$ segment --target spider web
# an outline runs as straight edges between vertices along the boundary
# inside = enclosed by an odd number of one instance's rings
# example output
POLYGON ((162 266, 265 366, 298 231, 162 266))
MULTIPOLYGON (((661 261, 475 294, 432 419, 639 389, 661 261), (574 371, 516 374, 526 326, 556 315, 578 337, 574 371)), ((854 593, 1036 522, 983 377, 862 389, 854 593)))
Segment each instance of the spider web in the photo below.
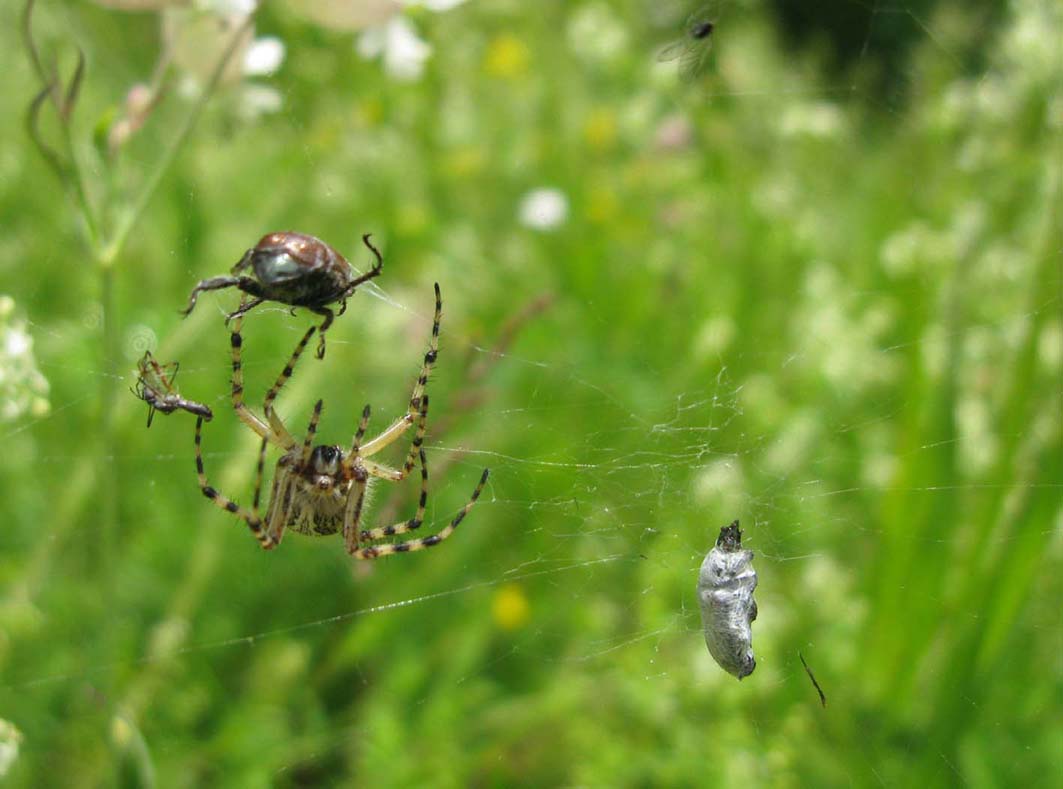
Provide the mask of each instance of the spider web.
MULTIPOLYGON (((673 698, 694 687, 776 744, 775 722, 748 705, 802 691, 800 725, 813 726, 819 706, 794 647, 801 647, 832 705, 844 706, 867 657, 857 653, 877 592, 898 606, 906 602, 907 577, 876 569, 867 554, 897 539, 886 519, 868 516, 891 506, 971 508, 979 497, 1029 498, 1062 486, 1028 470, 1009 483, 988 473, 1002 444, 1017 443, 1027 461, 1059 439, 1049 396, 1020 434, 997 430, 986 381, 958 379, 956 432, 918 432, 908 444, 891 431, 927 390, 897 385, 912 369, 932 377, 956 364, 976 378, 1038 332, 1036 362, 1058 373, 1062 330, 1058 250, 1049 289, 1032 306, 1017 285, 967 316, 963 328, 943 317, 914 340, 896 340, 897 288, 888 278, 910 276, 918 250, 934 249, 942 259, 995 240, 978 205, 950 206, 944 217, 901 215, 875 255, 886 276, 852 285, 828 221, 801 206, 802 185, 781 167, 767 165, 749 201, 768 221, 788 223, 813 260, 795 283, 787 340, 764 351, 742 344, 741 331, 753 325, 739 313, 688 317, 688 358, 652 357, 653 337, 620 337, 596 359, 579 358, 581 340, 611 338, 597 328, 613 318, 607 305, 586 302, 577 318, 563 290, 550 287, 493 312, 495 331, 474 332, 462 316, 483 307, 458 276, 486 276, 491 258, 458 228, 417 286, 370 282, 331 331, 325 361, 304 358, 280 400, 280 414, 298 436, 317 396, 327 404, 319 436, 345 443, 363 402, 372 402, 378 430, 400 412, 431 326, 430 278, 443 282, 445 310, 427 450, 432 476, 427 524, 444 525, 470 493, 481 467, 492 469, 488 487, 454 538, 432 552, 352 569, 336 541, 288 537, 277 552, 259 557, 250 538, 207 504, 164 488, 194 488, 189 419, 159 415, 141 450, 90 460, 147 467, 153 491, 195 520, 183 574, 154 581, 173 588, 138 659, 69 663, 66 670, 6 676, 5 694, 42 694, 117 673, 130 678, 122 703, 144 714, 151 706, 134 692, 207 666, 303 659, 334 641, 359 654, 349 634, 362 627, 370 644, 426 618, 460 625, 455 609, 488 622, 505 645, 487 650, 475 673, 447 673, 407 690, 402 700, 414 708, 432 708, 438 695, 483 692, 482 677, 517 669, 527 657, 576 682, 624 671, 650 696, 673 698), (705 651, 693 591, 699 565, 721 526, 739 517, 761 579, 754 635, 758 671, 740 686, 713 666, 705 651), (237 573, 256 591, 281 582, 289 595, 308 591, 302 608, 283 607, 282 618, 214 616, 216 581, 196 573, 237 573), (586 621, 577 632, 537 606, 537 595, 559 590, 586 621), (934 466, 943 451, 965 472, 945 481, 916 473, 934 466), (344 585, 345 594, 318 597, 325 585, 301 576, 312 571, 344 585), (578 340, 545 354, 543 338, 571 333, 578 340), (713 371, 695 382, 674 371, 684 365, 713 371), (336 368, 360 371, 355 381, 335 375, 336 368), (632 376, 628 356, 646 367, 632 376), (854 446, 862 462, 847 469, 854 446), (393 617, 403 625, 367 625, 393 617)), ((662 76, 657 96, 697 131, 705 105, 728 103, 736 113, 779 112, 770 122, 785 128, 775 140, 816 138, 844 146, 860 133, 847 124, 845 102, 859 100, 899 117, 916 101, 922 69, 948 69, 942 113, 961 93, 994 88, 989 71, 969 73, 947 14, 935 19, 915 3, 855 3, 871 11, 857 61, 866 62, 877 35, 902 22, 918 31, 906 98, 891 97, 851 80, 831 85, 798 68, 785 78, 751 65, 764 54, 764 28, 743 21, 751 7, 737 2, 722 5, 708 75, 686 87, 662 76), (728 38, 728 22, 742 32, 743 49, 728 38)), ((145 350, 184 348, 177 388, 229 421, 227 338, 216 327, 230 299, 209 294, 178 336, 158 337, 145 321, 126 327, 123 347, 129 366, 145 350)), ((99 379, 104 370, 54 361, 53 351, 98 328, 102 315, 94 306, 69 325, 32 324, 44 373, 56 382, 51 415, 0 429, 11 446, 27 448, 38 425, 90 406, 96 393, 60 382, 99 379)), ((306 725, 297 745, 271 764, 274 778, 293 779, 318 763, 329 764, 358 736, 371 753, 390 754, 355 706, 306 725)), ((254 408, 307 323, 267 306, 245 323, 247 392, 254 408)), ((205 460, 220 489, 248 503, 255 443, 235 430, 204 435, 205 460)), ((914 568, 925 560, 927 574, 952 572, 945 557, 967 557, 969 532, 921 530, 906 535, 914 568)), ((416 485, 393 491, 377 485, 371 525, 409 516, 416 485)), ((1018 280, 1015 250, 999 243, 980 258, 989 284, 1018 280)), ((55 557, 29 548, 26 575, 15 590, 38 590, 53 579, 55 557)), ((86 459, 43 445, 32 460, 46 475, 62 474, 86 459)), ((978 547, 988 556, 1025 546, 1027 538, 1013 527, 991 532, 978 547)), ((1059 622, 1036 605, 1021 622, 1059 644, 1059 622)), ((895 774, 862 753, 846 776, 882 782, 895 774)), ((358 696, 379 681, 372 653, 359 656, 358 696)), ((146 508, 135 529, 147 533, 172 525, 171 515, 146 508)), ((1060 559, 1059 495, 1053 525, 1043 539, 1045 554, 1060 559)), ((57 518, 47 540, 73 551, 71 527, 57 518)), ((347 194, 326 176, 320 186, 341 211, 347 194)), ((952 750, 935 753, 944 770, 966 777, 952 750)), ((297 110, 283 115, 296 140, 308 131, 297 110)), ((307 144, 301 150, 309 172, 321 170, 321 155, 307 144)), ((949 292, 928 309, 947 317, 949 292)), ((71 497, 92 477, 73 472, 71 497)), ((354 250, 359 227, 335 245, 354 250)), ((520 278, 509 271, 492 297, 520 278)), ((1058 591, 1058 582, 1046 581, 1035 592, 1058 591)), ((648 267, 664 266, 650 249, 648 267)), ((205 272, 188 269, 188 283, 205 272)), ((932 679, 946 675, 931 663, 932 679)))

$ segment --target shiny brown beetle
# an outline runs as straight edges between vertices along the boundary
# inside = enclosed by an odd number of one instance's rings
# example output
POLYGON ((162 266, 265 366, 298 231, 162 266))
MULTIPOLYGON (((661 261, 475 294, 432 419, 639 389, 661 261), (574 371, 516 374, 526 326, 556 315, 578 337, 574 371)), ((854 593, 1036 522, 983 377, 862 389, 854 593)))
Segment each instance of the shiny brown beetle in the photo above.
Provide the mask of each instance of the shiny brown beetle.
POLYGON ((304 307, 326 317, 319 329, 318 359, 323 358, 325 351, 325 333, 335 319, 334 311, 326 306, 341 301, 340 315, 346 310, 346 300, 359 285, 380 274, 383 262, 381 254, 371 243, 369 233, 362 237, 363 242, 374 254, 377 263, 366 273, 357 277, 348 261, 330 245, 312 236, 294 232, 277 232, 265 235, 253 248, 248 250, 232 270, 233 276, 220 276, 200 281, 191 292, 189 302, 182 314, 187 315, 193 310, 200 292, 235 287, 253 298, 242 301, 238 309, 227 316, 227 321, 244 314, 265 301, 273 301, 297 307, 304 307), (249 268, 254 276, 240 273, 249 268))

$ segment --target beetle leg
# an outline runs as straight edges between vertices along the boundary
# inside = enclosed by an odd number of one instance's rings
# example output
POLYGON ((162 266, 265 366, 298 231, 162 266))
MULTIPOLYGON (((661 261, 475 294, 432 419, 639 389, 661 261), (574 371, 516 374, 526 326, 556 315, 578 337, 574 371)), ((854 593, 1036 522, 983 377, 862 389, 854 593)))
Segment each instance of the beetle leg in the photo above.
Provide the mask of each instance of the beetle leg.
POLYGON ((363 236, 363 242, 367 248, 372 251, 376 259, 374 266, 367 272, 359 276, 348 285, 345 292, 344 299, 354 293, 355 289, 361 284, 377 276, 382 272, 383 260, 381 253, 370 241, 371 235, 367 234, 363 236))
POLYGON ((319 341, 316 356, 319 359, 323 359, 325 354, 325 333, 334 321, 335 315, 332 310, 326 307, 321 307, 317 308, 310 308, 312 312, 325 316, 325 319, 319 328, 319 341))
POLYGON ((197 301, 199 293, 203 291, 223 289, 230 287, 236 287, 243 292, 255 297, 263 296, 261 284, 253 278, 242 276, 238 277, 220 276, 201 281, 195 286, 190 295, 188 306, 181 312, 186 316, 191 313, 197 301))
POLYGON ((231 320, 235 318, 243 315, 266 300, 264 297, 258 297, 249 301, 243 302, 237 310, 227 315, 225 322, 227 326, 231 320))
POLYGON ((383 259, 381 254, 377 248, 370 242, 371 234, 365 234, 362 238, 364 245, 374 254, 376 261, 372 269, 365 275, 360 278, 360 282, 376 276, 382 271, 383 259))
POLYGON ((252 257, 256 249, 253 248, 246 251, 244 255, 233 267, 231 271, 232 274, 237 274, 241 271, 251 266, 252 257))

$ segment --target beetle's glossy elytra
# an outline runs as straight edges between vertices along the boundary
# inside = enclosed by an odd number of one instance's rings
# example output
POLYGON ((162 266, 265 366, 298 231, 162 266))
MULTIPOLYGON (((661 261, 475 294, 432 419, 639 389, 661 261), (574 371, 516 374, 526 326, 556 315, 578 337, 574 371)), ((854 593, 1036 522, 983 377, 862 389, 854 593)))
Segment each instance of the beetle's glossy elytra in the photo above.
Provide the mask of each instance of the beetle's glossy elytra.
POLYGON ((340 315, 345 311, 347 299, 360 284, 381 273, 383 260, 378 250, 372 245, 368 234, 363 236, 363 242, 374 254, 377 263, 366 274, 356 275, 346 258, 325 242, 312 236, 294 232, 275 232, 263 236, 255 246, 248 250, 232 269, 232 276, 220 276, 200 281, 192 291, 184 314, 188 315, 194 307, 200 292, 235 287, 252 298, 243 300, 238 309, 227 316, 227 320, 244 314, 265 301, 273 301, 293 306, 305 307, 326 317, 320 328, 318 358, 323 358, 325 347, 325 332, 334 320, 334 312, 327 306, 340 301, 340 315))
POLYGON ((237 274, 250 268, 270 300, 279 301, 296 306, 322 306, 339 300, 348 294, 356 277, 348 261, 330 245, 312 236, 294 232, 278 232, 265 235, 233 268, 232 273, 237 274))

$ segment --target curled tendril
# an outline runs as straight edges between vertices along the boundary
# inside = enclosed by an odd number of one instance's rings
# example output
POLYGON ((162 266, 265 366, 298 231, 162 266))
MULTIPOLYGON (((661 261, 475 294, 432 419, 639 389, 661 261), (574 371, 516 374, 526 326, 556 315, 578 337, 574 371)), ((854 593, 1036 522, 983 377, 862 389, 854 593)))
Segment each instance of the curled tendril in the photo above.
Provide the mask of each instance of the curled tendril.
POLYGON ((70 169, 59 152, 45 141, 40 129, 40 119, 42 108, 47 100, 51 99, 61 124, 67 125, 76 105, 86 70, 86 59, 83 49, 77 48, 78 61, 74 71, 64 90, 59 76, 55 68, 47 69, 44 64, 38 47, 33 35, 32 23, 35 0, 27 0, 23 15, 23 39, 29 58, 42 86, 28 106, 26 117, 26 126, 29 137, 49 166, 65 184, 70 176, 70 169))
POLYGON ((86 64, 86 58, 84 52, 81 47, 77 47, 78 60, 75 69, 67 88, 66 92, 59 110, 59 114, 64 121, 68 120, 72 113, 76 103, 84 77, 86 64))
POLYGON ((46 73, 32 34, 32 19, 33 9, 35 4, 34 0, 27 0, 24 10, 23 17, 22 33, 24 41, 30 60, 39 79, 43 82, 49 82, 46 73))
POLYGON ((26 116, 26 124, 27 132, 34 145, 50 167, 60 180, 65 182, 68 175, 67 170, 59 153, 46 143, 40 131, 40 114, 42 106, 55 89, 55 82, 50 82, 38 92, 30 104, 26 116))

